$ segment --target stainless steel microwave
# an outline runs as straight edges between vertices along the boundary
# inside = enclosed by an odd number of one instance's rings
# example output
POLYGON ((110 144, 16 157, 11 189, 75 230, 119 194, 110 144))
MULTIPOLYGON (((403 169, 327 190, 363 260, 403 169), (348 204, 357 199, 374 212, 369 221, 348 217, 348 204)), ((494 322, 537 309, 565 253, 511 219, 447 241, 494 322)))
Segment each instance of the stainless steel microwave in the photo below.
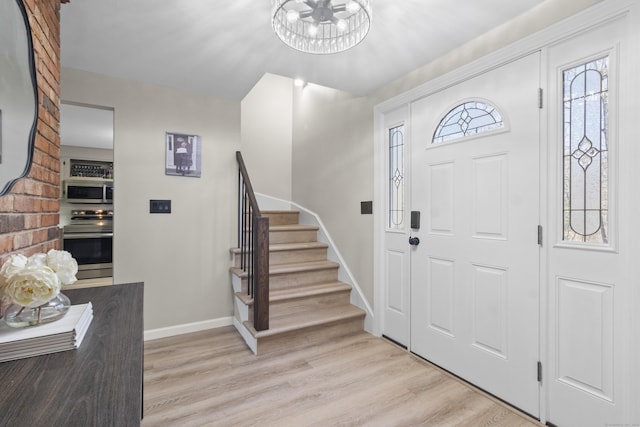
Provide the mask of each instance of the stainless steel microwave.
POLYGON ((86 180, 65 180, 63 188, 63 196, 66 201, 70 203, 90 203, 109 204, 113 203, 113 182, 109 180, 99 180, 90 179, 86 180))

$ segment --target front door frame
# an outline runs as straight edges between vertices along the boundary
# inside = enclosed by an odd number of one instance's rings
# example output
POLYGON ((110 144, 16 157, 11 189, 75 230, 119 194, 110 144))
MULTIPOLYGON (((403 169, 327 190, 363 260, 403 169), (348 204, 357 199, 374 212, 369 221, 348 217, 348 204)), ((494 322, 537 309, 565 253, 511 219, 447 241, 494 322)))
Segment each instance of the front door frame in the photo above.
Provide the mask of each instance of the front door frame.
MULTIPOLYGON (((606 0, 590 8, 525 38, 427 82, 417 87, 378 104, 374 108, 374 292, 374 334, 380 336, 383 329, 383 310, 385 274, 383 258, 386 203, 385 195, 385 114, 404 106, 410 106, 411 102, 427 96, 506 63, 537 51, 543 51, 541 70, 547 70, 546 47, 634 10, 631 21, 637 24, 639 4, 637 0, 628 0, 622 1, 606 0)), ((540 133, 543 137, 540 146, 540 223, 543 227, 542 241, 549 241, 546 235, 549 204, 549 186, 553 184, 548 181, 549 157, 549 139, 543 136, 548 134, 549 121, 544 113, 541 117, 540 133)), ((546 315, 548 308, 548 250, 543 243, 540 257, 540 276, 543 282, 540 288, 540 360, 544 368, 548 359, 548 324, 546 315)), ((640 400, 640 367, 634 365, 631 372, 631 384, 635 384, 630 392, 632 399, 640 400)), ((540 421, 544 424, 547 420, 547 390, 543 381, 541 388, 540 403, 540 421)), ((635 333, 635 340, 631 345, 631 360, 640 360, 640 334, 635 333)), ((541 75, 541 87, 546 95, 549 83, 544 71, 541 75)), ((633 302, 636 307, 640 306, 640 286, 636 285, 633 302)), ((640 325, 640 314, 637 310, 631 313, 631 321, 633 325, 640 325)), ((634 408, 630 418, 640 420, 640 408, 634 408)), ((636 201, 631 208, 637 212, 640 208, 640 202, 636 201)), ((631 67, 637 70, 640 66, 637 61, 632 61, 631 67)), ((636 278, 640 273, 640 266, 635 266, 636 278)), ((635 148, 636 155, 640 155, 640 148, 635 148)), ((544 94, 541 98, 544 106, 546 101, 544 94)), ((640 38, 636 33, 629 37, 640 38)), ((637 242, 635 248, 640 246, 637 242)))

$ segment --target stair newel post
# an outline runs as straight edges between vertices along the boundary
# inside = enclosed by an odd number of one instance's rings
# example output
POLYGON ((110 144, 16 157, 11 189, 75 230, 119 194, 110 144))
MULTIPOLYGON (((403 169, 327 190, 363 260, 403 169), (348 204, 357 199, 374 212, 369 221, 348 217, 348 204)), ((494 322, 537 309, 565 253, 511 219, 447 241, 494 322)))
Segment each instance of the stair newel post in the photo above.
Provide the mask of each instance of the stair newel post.
POLYGON ((239 213, 240 217, 238 221, 239 230, 240 268, 246 274, 247 294, 253 298, 253 318, 254 328, 258 331, 269 329, 269 218, 261 214, 241 153, 237 151, 236 156, 239 168, 239 213))
POLYGON ((269 329, 269 217, 256 217, 253 224, 254 242, 254 287, 254 326, 256 331, 260 331, 269 329))

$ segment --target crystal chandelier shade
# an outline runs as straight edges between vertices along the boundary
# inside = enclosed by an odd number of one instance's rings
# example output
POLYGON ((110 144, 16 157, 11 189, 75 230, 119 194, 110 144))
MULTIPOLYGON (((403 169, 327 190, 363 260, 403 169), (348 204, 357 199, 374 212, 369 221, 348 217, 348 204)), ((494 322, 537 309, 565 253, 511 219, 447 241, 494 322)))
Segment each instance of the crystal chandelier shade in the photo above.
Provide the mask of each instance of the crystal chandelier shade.
POLYGON ((353 47, 362 41, 369 31, 372 17, 371 8, 369 0, 272 0, 272 22, 273 30, 284 43, 297 50, 308 53, 319 54, 329 54, 341 52, 353 47))

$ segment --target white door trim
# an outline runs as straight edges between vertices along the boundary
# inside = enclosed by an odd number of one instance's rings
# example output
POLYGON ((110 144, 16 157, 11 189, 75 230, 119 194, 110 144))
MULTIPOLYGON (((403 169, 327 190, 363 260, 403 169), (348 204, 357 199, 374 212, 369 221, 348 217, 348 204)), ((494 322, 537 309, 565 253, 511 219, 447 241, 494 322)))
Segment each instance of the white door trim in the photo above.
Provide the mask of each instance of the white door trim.
MULTIPOLYGON (((480 74, 538 50, 544 51, 547 47, 594 27, 617 18, 639 8, 639 0, 606 0, 596 5, 534 34, 522 39, 470 63, 378 104, 374 108, 374 172, 374 218, 374 335, 381 336, 383 321, 381 313, 383 309, 385 272, 383 258, 385 219, 384 139, 385 135, 384 122, 385 114, 421 98, 480 74)), ((549 152, 548 141, 542 140, 540 147, 541 166, 540 175, 540 223, 544 226, 543 241, 550 241, 546 234, 548 213, 548 168, 547 161, 549 152)), ((544 367, 548 358, 547 333, 548 324, 545 315, 548 309, 548 295, 546 286, 541 286, 540 303, 540 359, 544 367)), ((640 399, 640 366, 633 366, 630 375, 637 380, 632 382, 631 398, 640 399)), ((548 252, 543 244, 540 263, 540 278, 548 277, 548 252)), ((547 406, 546 408, 547 393, 543 383, 541 390, 540 408, 541 422, 546 423, 547 406)), ((631 360, 640 360, 640 332, 635 332, 635 342, 631 343, 631 360)), ((548 135, 548 120, 544 113, 541 119, 540 135, 548 135)), ((637 331, 640 323, 640 313, 635 310, 630 321, 637 331)), ((634 305, 640 308, 640 285, 636 285, 634 292, 634 305)), ((640 65, 637 59, 626 63, 637 75, 640 65)), ((640 420, 640 408, 631 408, 630 419, 640 420)), ((640 29, 634 29, 630 43, 638 42, 640 29)), ((636 200, 629 208, 636 213, 640 211, 640 201, 636 200)), ((546 73, 541 73, 541 88, 547 88, 546 73)), ((635 278, 640 276, 640 263, 635 264, 635 278)), ((640 157, 640 148, 634 147, 629 149, 640 157)), ((636 254, 640 248, 640 242, 633 242, 636 254)), ((542 71, 546 68, 545 55, 542 55, 542 71)), ((633 230, 636 236, 640 234, 639 225, 633 230)), ((640 178, 640 172, 632 172, 636 179, 640 178)), ((631 87, 637 96, 638 85, 631 87)), ((638 17, 632 21, 637 23, 638 17)))
MULTIPOLYGON (((389 275, 385 276, 386 280, 383 288, 382 299, 375 298, 384 307, 380 312, 381 334, 407 348, 411 348, 410 341, 410 322, 408 318, 410 311, 408 307, 411 301, 410 280, 410 247, 407 242, 411 231, 410 226, 409 202, 410 186, 411 163, 407 158, 407 153, 410 153, 411 145, 409 117, 411 106, 407 105, 385 116, 384 132, 385 136, 385 156, 384 160, 386 188, 384 195, 384 200, 390 201, 390 190, 388 182, 389 176, 389 130, 396 126, 402 125, 404 129, 403 136, 403 161, 402 172, 404 177, 403 182, 404 203, 403 207, 403 228, 395 230, 389 230, 388 220, 385 220, 385 248, 387 255, 383 257, 384 269, 388 268, 390 259, 388 251, 393 251, 396 261, 399 255, 402 264, 408 264, 406 268, 400 268, 406 275, 400 277, 399 287, 397 283, 393 286, 395 298, 400 307, 394 307, 396 314, 390 316, 389 298, 391 289, 389 287, 389 275), (402 318, 402 314, 406 314, 403 328, 398 328, 402 318)), ((385 216, 389 215, 388 210, 391 206, 385 205, 385 216)))

